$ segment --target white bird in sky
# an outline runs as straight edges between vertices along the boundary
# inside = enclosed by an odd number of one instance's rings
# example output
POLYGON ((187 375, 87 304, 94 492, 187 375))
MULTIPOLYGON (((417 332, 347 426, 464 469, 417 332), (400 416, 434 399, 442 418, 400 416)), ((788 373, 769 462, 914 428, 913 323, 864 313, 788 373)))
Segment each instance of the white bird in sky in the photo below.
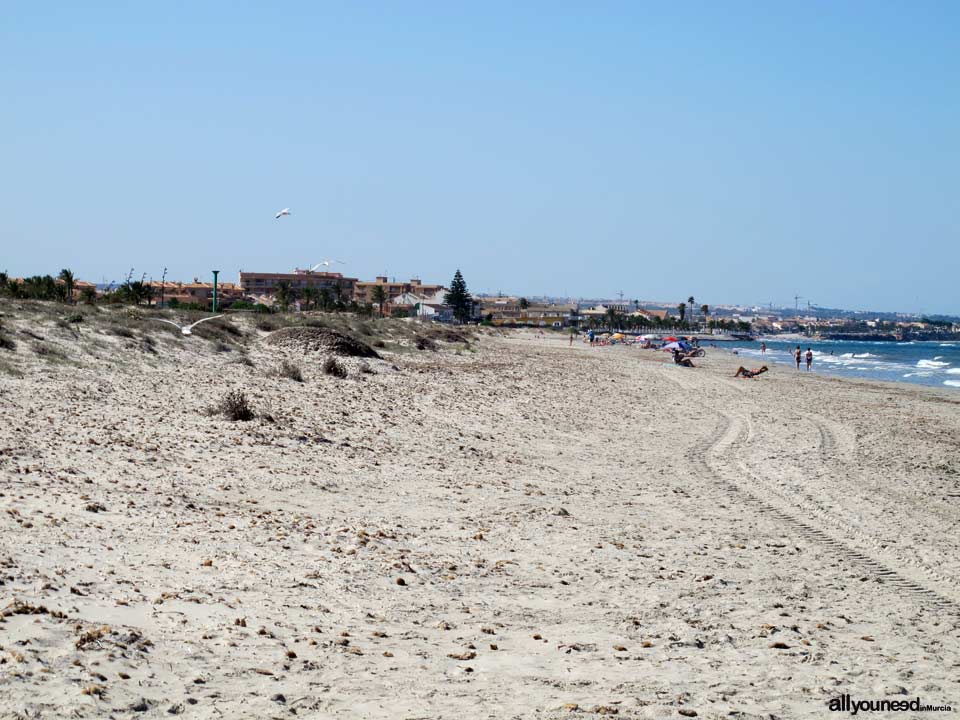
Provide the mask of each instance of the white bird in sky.
POLYGON ((315 265, 311 269, 313 272, 318 271, 318 269, 322 267, 327 268, 331 267, 334 263, 345 264, 344 261, 337 260, 325 260, 315 265))
POLYGON ((201 323, 210 320, 222 317, 224 315, 218 315, 205 318, 186 326, 182 326, 175 322, 167 319, 159 318, 151 318, 155 320, 173 325, 182 331, 183 336, 188 336, 192 334, 192 329, 201 323))
POLYGON ((275 218, 276 219, 278 219, 283 216, 287 216, 291 215, 291 212, 289 208, 285 208, 276 213, 275 218))

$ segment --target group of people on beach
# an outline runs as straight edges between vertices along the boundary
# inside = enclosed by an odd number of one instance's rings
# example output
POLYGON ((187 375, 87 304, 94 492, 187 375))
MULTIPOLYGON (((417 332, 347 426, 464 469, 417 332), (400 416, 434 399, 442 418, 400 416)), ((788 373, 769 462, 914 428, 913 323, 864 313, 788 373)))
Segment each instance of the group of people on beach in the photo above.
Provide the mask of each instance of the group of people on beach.
MULTIPOLYGON (((801 345, 797 345, 794 352, 794 358, 797 370, 800 370, 801 361, 805 359, 806 369, 808 371, 812 370, 813 354, 812 348, 808 347, 805 354, 801 351, 801 345)), ((767 348, 765 342, 761 342, 761 355, 765 356, 767 348)))

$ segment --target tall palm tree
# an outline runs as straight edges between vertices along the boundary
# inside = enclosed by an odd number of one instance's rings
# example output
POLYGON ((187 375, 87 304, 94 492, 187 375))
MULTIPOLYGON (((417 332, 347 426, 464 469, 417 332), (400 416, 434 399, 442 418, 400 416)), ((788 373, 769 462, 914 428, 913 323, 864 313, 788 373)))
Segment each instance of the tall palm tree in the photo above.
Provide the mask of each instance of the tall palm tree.
POLYGON ((686 303, 681 303, 677 305, 678 314, 679 312, 680 323, 683 323, 685 318, 686 312, 686 303))
POLYGON ((316 288, 310 287, 305 287, 302 292, 302 298, 304 302, 305 310, 315 306, 318 295, 316 288))
POLYGON ((696 305, 694 296, 690 295, 687 300, 687 303, 689 307, 691 315, 691 323, 693 320, 695 315, 695 311, 696 305))
POLYGON ((70 269, 62 269, 57 278, 63 283, 65 291, 66 301, 71 304, 73 303, 73 299, 75 283, 74 275, 70 269))

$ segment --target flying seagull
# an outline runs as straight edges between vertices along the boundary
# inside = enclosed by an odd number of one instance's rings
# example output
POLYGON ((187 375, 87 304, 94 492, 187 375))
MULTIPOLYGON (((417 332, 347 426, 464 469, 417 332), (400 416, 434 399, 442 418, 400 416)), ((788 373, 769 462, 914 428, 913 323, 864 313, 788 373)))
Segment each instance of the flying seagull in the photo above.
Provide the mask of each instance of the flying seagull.
POLYGON ((283 216, 287 216, 291 215, 291 212, 289 208, 285 208, 276 213, 275 218, 276 219, 278 219, 283 216))
POLYGON ((190 325, 182 326, 173 321, 161 318, 152 318, 152 319, 170 324, 180 329, 184 336, 188 336, 192 334, 192 329, 203 322, 221 317, 224 315, 218 315, 204 318, 190 325))
POLYGON ((322 267, 328 268, 337 263, 342 264, 346 264, 342 261, 338 260, 325 260, 311 267, 311 271, 316 271, 322 267))

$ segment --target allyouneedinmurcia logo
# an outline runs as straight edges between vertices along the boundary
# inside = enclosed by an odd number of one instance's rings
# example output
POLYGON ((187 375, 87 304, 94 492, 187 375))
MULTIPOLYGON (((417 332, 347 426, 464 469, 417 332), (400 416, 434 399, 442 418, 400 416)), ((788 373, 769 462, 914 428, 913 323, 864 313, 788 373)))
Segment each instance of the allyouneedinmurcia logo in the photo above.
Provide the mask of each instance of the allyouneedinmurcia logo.
POLYGON ((861 700, 852 698, 848 693, 832 699, 828 702, 828 710, 836 712, 846 712, 852 715, 856 715, 861 712, 952 712, 952 707, 948 705, 934 705, 926 703, 918 697, 910 700, 904 699, 892 700, 888 699, 878 700, 861 700))

